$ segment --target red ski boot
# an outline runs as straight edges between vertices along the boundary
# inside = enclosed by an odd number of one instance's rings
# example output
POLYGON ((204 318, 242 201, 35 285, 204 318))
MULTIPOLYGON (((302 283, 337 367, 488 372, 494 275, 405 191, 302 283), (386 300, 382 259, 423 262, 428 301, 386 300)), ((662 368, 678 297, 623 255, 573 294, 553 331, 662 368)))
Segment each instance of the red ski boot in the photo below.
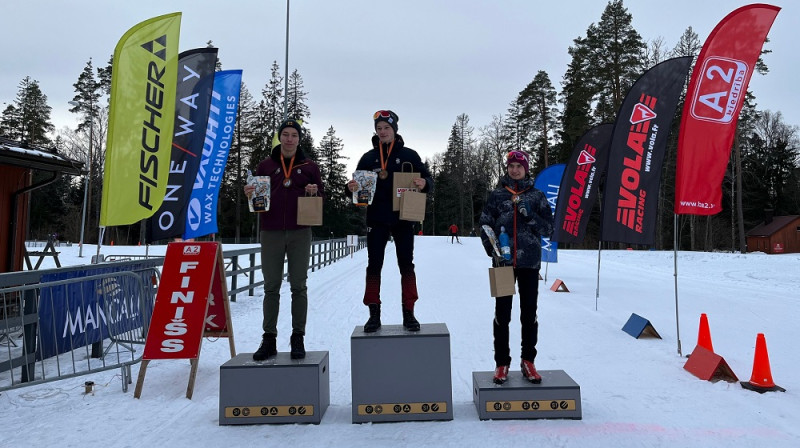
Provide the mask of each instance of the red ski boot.
POLYGON ((538 373, 534 365, 531 361, 526 360, 522 360, 521 367, 522 373, 525 378, 529 381, 535 384, 541 383, 542 377, 538 373))
POLYGON ((493 380, 495 384, 502 384, 506 382, 509 369, 509 366, 500 366, 496 367, 494 376, 493 380))

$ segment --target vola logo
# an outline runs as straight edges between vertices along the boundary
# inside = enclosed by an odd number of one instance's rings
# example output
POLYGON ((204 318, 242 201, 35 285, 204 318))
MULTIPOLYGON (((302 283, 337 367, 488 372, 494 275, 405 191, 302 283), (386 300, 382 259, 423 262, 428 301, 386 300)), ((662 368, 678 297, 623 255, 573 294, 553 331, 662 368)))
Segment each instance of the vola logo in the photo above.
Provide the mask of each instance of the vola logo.
POLYGON ((577 161, 578 165, 582 165, 595 163, 596 159, 596 158, 584 149, 580 153, 577 161))
POLYGON ((743 88, 748 72, 748 65, 740 60, 718 57, 709 57, 704 63, 691 106, 691 114, 695 119, 723 123, 730 123, 736 115, 736 111, 740 108, 745 95, 743 88))
POLYGON ((634 107, 631 114, 630 121, 631 124, 635 124, 650 120, 656 118, 656 113, 651 109, 645 105, 641 103, 637 103, 634 107))

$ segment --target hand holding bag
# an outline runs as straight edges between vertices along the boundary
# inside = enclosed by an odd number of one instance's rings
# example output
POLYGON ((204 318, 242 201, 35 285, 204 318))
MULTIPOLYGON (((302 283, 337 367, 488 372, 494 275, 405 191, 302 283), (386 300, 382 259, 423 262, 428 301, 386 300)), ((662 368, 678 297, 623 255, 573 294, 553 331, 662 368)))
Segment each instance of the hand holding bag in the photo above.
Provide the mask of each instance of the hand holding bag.
POLYGON ((297 224, 304 226, 320 226, 323 222, 323 208, 322 197, 316 195, 308 196, 308 193, 306 196, 298 198, 297 216, 297 224))

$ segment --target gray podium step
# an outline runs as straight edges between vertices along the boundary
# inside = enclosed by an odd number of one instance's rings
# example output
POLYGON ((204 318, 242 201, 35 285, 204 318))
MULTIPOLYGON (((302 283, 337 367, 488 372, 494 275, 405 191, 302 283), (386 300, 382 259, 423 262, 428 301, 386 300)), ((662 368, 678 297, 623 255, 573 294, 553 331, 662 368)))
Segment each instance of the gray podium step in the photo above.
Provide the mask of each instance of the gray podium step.
POLYGON ((406 331, 401 325, 384 325, 375 333, 363 333, 363 326, 357 326, 351 336, 352 423, 433 420, 453 420, 449 330, 444 323, 422 324, 419 332, 406 331))
POLYGON ((319 424, 330 402, 329 361, 328 351, 307 351, 305 359, 293 360, 288 352, 279 352, 276 356, 260 362, 252 360, 252 353, 242 353, 220 366, 219 424, 308 423, 319 424))
POLYGON ((480 420, 497 419, 582 419, 581 409, 580 386, 562 370, 539 370, 542 380, 541 384, 534 384, 526 380, 518 369, 509 371, 508 381, 501 385, 493 384, 493 372, 473 372, 473 396, 480 420))

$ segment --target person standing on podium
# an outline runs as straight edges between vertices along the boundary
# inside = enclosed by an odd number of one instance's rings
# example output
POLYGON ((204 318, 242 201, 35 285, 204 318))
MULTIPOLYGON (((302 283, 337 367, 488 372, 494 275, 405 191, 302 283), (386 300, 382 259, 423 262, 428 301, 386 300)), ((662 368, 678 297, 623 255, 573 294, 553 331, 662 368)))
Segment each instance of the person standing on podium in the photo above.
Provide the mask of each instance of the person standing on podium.
MULTIPOLYGON (((416 151, 405 146, 403 138, 398 134, 398 116, 390 110, 380 110, 373 115, 375 134, 372 138, 373 148, 365 153, 358 162, 356 170, 369 170, 379 174, 372 203, 367 206, 367 236, 368 264, 366 270, 366 282, 363 303, 368 306, 370 316, 363 329, 367 333, 377 331, 381 326, 381 305, 380 294, 381 274, 387 242, 393 237, 401 279, 401 290, 403 325, 408 331, 419 331, 421 326, 414 315, 414 307, 418 297, 413 260, 414 238, 414 222, 399 219, 399 212, 393 210, 393 173, 403 171, 403 164, 411 164, 411 172, 420 173, 412 182, 423 193, 432 193, 434 185, 432 177, 416 151)), ((347 184, 349 191, 354 192, 359 188, 358 182, 351 180, 347 184)))
MULTIPOLYGON (((500 258, 499 263, 493 256, 493 265, 513 266, 520 300, 521 342, 521 373, 527 380, 537 384, 541 382, 541 377, 535 368, 534 361, 537 354, 538 328, 537 312, 539 273, 541 261, 541 236, 551 236, 554 226, 551 208, 543 192, 535 188, 533 179, 529 176, 529 164, 527 155, 520 151, 510 151, 506 157, 507 172, 500 180, 498 187, 492 191, 479 219, 480 226, 489 225, 497 236, 503 227, 510 237, 511 259, 500 258)), ((503 384, 507 379, 510 364, 509 331, 513 296, 496 297, 493 325, 495 370, 494 383, 503 384)), ((487 255, 492 256, 494 249, 485 232, 481 232, 481 239, 487 255)))
MULTIPOLYGON (((279 145, 274 148, 269 156, 258 164, 255 176, 270 176, 270 205, 268 211, 260 213, 261 266, 264 279, 263 320, 263 333, 261 345, 253 355, 253 360, 262 361, 277 354, 277 324, 280 300, 280 292, 284 271, 284 258, 286 258, 291 295, 292 333, 290 339, 291 359, 301 359, 305 357, 304 338, 308 304, 306 280, 309 267, 312 236, 311 227, 297 225, 298 197, 317 194, 324 197, 324 190, 318 165, 306 157, 299 145, 302 135, 302 127, 299 121, 289 117, 278 128, 279 145)), ((255 186, 246 184, 244 191, 248 197, 253 193, 255 186)))

